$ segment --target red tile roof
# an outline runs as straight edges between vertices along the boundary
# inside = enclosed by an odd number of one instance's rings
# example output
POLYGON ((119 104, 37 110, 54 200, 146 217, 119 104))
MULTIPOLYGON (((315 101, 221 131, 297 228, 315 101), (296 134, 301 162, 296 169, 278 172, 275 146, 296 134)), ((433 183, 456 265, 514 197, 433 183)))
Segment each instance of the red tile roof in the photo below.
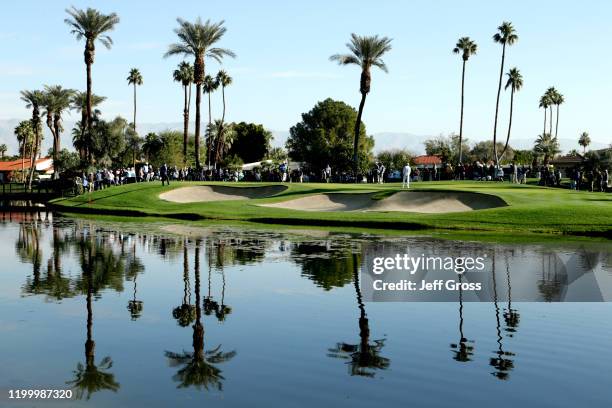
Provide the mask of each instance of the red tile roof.
POLYGON ((421 155, 423 156, 418 156, 413 159, 414 164, 417 165, 438 165, 442 164, 442 160, 437 156, 433 155, 429 156, 430 155, 421 155))
MULTIPOLYGON (((20 171, 22 167, 22 159, 7 161, 0 161, 0 171, 6 172, 9 171, 20 171)), ((29 169, 31 161, 26 158, 23 162, 23 169, 29 169)), ((46 158, 41 158, 36 160, 36 165, 44 162, 50 160, 47 156, 46 158)))

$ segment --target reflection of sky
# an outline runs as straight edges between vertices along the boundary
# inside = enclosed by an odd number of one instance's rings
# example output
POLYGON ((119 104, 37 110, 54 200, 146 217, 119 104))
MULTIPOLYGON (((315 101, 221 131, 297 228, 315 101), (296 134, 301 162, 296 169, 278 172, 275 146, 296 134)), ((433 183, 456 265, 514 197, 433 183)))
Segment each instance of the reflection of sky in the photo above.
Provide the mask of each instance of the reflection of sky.
MULTIPOLYGON (((501 382, 490 375, 489 359, 498 348, 495 309, 491 303, 468 303, 463 310, 465 336, 475 342, 474 361, 462 364, 453 360, 449 344, 459 341, 457 303, 366 303, 372 340, 386 338, 381 354, 391 360, 389 370, 378 372, 374 380, 349 376, 344 361, 327 357, 327 350, 338 342, 359 343, 358 311, 354 287, 350 284, 326 292, 301 275, 300 267, 271 244, 265 262, 225 267, 226 289, 224 301, 234 309, 223 324, 211 316, 204 316, 205 350, 221 344, 224 351, 237 350, 237 356, 223 365, 224 392, 198 392, 193 389, 177 390, 172 378, 177 370, 168 366, 163 351, 191 350, 192 329, 178 327, 171 310, 183 301, 182 252, 164 258, 137 248, 137 253, 146 270, 138 276, 138 298, 144 302, 143 317, 132 322, 126 307, 132 296, 132 282, 124 282, 124 292, 105 291, 93 304, 96 361, 111 355, 114 364, 111 370, 121 385, 118 393, 101 392, 94 395, 89 406, 188 406, 200 401, 226 406, 297 406, 317 404, 321 406, 395 406, 400 404, 446 406, 451 399, 456 406, 489 406, 492 399, 499 407, 532 406, 609 406, 612 401, 607 391, 612 373, 612 353, 609 347, 612 336, 611 305, 607 303, 525 303, 514 305, 521 314, 519 329, 512 338, 503 335, 504 349, 516 354, 509 382, 501 382)), ((31 265, 17 261, 14 252, 17 227, 0 227, 0 250, 10 249, 0 276, 0 361, 11 370, 0 370, 0 388, 64 387, 78 361, 83 362, 86 330, 85 296, 81 295, 55 303, 46 303, 43 296, 20 297, 20 288, 31 273, 31 265)), ((81 268, 73 253, 61 259, 66 273, 77 277, 81 268)), ((43 229, 41 274, 45 271, 50 251, 48 240, 52 231, 43 229)), ((208 272, 205 251, 201 250, 201 296, 206 296, 208 272)), ((212 293, 219 302, 222 282, 220 272, 212 270, 212 293)), ((189 248, 190 284, 193 291, 193 246, 189 248)), ((506 272, 499 264, 501 283, 506 272)))

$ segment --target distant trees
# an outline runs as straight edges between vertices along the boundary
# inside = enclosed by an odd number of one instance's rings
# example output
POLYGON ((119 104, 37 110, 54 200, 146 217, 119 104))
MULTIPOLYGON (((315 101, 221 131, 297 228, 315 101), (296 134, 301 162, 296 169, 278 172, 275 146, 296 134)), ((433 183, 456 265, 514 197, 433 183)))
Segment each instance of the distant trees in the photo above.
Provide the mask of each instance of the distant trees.
POLYGON ((388 171, 399 170, 401 171, 405 165, 410 163, 412 159, 415 155, 411 152, 406 149, 390 149, 388 150, 384 150, 379 152, 376 157, 376 160, 382 163, 388 171))
POLYGON ((425 151, 427 155, 432 155, 439 156, 443 162, 449 162, 453 155, 451 138, 441 135, 428 139, 424 143, 425 147, 425 151))
POLYGON ((270 144, 273 137, 271 132, 267 130, 260 124, 241 122, 231 124, 234 131, 234 137, 233 142, 228 151, 228 156, 237 156, 245 163, 250 163, 260 161, 267 155, 270 149, 270 144))
POLYGON ((0 159, 4 159, 6 153, 8 149, 7 145, 5 144, 1 144, 0 147, 0 159))
MULTIPOLYGON (((286 143, 289 155, 294 160, 308 163, 311 169, 317 172, 323 169, 329 164, 337 172, 351 172, 353 160, 352 154, 354 138, 353 133, 358 116, 358 112, 346 103, 329 98, 316 104, 309 112, 302 114, 302 120, 290 129, 290 135, 286 143)), ((372 158, 372 150, 375 142, 372 137, 366 135, 365 124, 359 125, 358 169, 363 174, 367 171, 372 158)))
MULTIPOLYGON (((169 165, 178 165, 183 162, 183 155, 182 151, 183 145, 183 134, 179 131, 174 131, 168 130, 158 133, 148 133, 145 137, 142 146, 142 152, 148 162, 158 167, 165 163, 169 165)), ((194 152, 194 138, 190 136, 188 154, 194 152)))
MULTIPOLYGON (((470 151, 470 158, 474 161, 478 160, 482 162, 486 162, 491 161, 496 162, 496 158, 499 163, 501 158, 497 158, 494 154, 495 151, 501 151, 504 147, 504 143, 498 142, 494 150, 493 146, 492 141, 488 140, 489 141, 482 141, 475 144, 470 151)), ((511 162, 514 158, 514 151, 509 144, 504 155, 505 162, 511 162)))
POLYGON ((465 162, 471 160, 469 141, 465 138, 460 138, 460 135, 452 134, 447 136, 441 135, 430 138, 424 142, 426 154, 439 156, 444 161, 454 163, 465 162), (459 160, 460 155, 463 155, 462 160, 459 160))
POLYGON ((583 154, 586 154, 586 148, 590 145, 591 141, 590 137, 588 133, 588 132, 585 131, 581 133, 578 142, 578 144, 583 147, 583 154))

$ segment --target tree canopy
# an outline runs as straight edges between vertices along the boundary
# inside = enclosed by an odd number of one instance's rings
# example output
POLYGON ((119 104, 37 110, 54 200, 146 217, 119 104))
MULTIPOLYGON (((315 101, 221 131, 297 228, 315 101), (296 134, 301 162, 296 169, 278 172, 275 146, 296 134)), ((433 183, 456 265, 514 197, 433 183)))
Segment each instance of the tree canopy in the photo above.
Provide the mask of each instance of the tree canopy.
MULTIPOLYGON (((286 144, 289 155, 293 160, 306 162, 312 170, 318 171, 324 168, 329 164, 335 171, 350 171, 352 165, 353 135, 357 115, 357 111, 346 103, 329 98, 316 104, 313 109, 306 113, 302 114, 302 120, 290 129, 290 135, 286 144)), ((372 137, 366 135, 365 126, 362 122, 360 129, 359 156, 359 171, 366 172, 372 159, 372 150, 375 142, 372 137)))
POLYGON ((233 142, 227 154, 229 156, 237 156, 245 163, 250 163, 263 160, 270 150, 270 143, 273 137, 271 132, 267 130, 260 124, 241 122, 231 125, 235 133, 233 142))

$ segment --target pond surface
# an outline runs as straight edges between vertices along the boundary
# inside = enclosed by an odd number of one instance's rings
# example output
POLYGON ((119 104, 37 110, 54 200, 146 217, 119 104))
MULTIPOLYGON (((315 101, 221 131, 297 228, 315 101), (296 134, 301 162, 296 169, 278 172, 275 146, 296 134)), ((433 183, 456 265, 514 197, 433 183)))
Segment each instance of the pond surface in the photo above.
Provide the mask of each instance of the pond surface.
POLYGON ((608 243, 501 245, 439 240, 426 237, 383 237, 309 231, 269 231, 213 227, 183 237, 151 225, 114 224, 20 213, 0 216, 0 338, 0 406, 119 406, 176 407, 200 405, 231 407, 254 406, 300 407, 304 406, 533 407, 612 407, 612 304, 604 302, 566 302, 582 281, 598 281, 604 300, 612 270, 612 247, 608 243), (484 250, 496 260, 492 270, 496 291, 492 302, 464 302, 461 296, 441 302, 367 302, 361 292, 359 271, 369 253, 410 247, 415 252, 484 250), (72 389, 73 401, 20 401, 7 399, 10 389, 72 389), (533 302, 512 301, 512 287, 520 288, 533 302), (568 259, 584 268, 578 277, 567 275, 568 259))

